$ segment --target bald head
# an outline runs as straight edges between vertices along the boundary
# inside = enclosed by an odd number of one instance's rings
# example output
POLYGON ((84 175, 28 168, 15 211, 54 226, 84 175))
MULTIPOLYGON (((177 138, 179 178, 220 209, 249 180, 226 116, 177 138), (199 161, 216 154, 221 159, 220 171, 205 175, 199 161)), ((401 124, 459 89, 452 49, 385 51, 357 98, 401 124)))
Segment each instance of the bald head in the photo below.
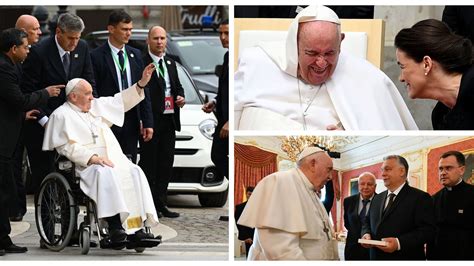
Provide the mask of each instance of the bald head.
POLYGON ((163 27, 159 26, 154 26, 152 27, 151 27, 148 33, 147 43, 149 48, 149 51, 156 56, 160 57, 165 53, 167 42, 166 30, 163 27))
POLYGON ((15 26, 18 29, 20 29, 26 32, 28 36, 27 38, 29 43, 27 44, 32 45, 38 42, 39 38, 42 33, 40 29, 40 25, 36 17, 29 15, 21 15, 17 20, 15 26))

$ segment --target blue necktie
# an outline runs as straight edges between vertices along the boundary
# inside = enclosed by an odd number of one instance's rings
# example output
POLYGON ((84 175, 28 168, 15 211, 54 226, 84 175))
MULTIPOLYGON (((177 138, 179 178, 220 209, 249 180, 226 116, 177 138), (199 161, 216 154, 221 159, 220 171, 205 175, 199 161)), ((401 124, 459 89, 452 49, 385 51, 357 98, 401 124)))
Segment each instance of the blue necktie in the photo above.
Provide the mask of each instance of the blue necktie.
POLYGON ((362 201, 363 205, 363 207, 360 213, 359 212, 359 217, 362 224, 365 223, 366 216, 367 210, 367 204, 371 201, 367 199, 363 199, 362 201))
POLYGON ((62 60, 63 66, 66 76, 67 80, 69 75, 70 62, 69 53, 67 52, 63 55, 62 60))

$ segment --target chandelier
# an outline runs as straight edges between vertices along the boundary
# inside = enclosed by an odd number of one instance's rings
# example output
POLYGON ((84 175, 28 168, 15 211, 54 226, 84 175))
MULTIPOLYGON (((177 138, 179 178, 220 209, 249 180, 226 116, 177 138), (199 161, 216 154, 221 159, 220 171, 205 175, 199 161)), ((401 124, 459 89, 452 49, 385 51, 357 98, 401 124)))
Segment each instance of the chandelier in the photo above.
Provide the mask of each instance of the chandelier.
POLYGON ((341 150, 345 145, 353 143, 357 140, 357 136, 287 136, 285 137, 280 137, 281 143, 281 150, 285 152, 290 160, 295 161, 297 160, 298 155, 302 152, 304 148, 311 146, 318 146, 323 149, 329 152, 336 152, 341 150))

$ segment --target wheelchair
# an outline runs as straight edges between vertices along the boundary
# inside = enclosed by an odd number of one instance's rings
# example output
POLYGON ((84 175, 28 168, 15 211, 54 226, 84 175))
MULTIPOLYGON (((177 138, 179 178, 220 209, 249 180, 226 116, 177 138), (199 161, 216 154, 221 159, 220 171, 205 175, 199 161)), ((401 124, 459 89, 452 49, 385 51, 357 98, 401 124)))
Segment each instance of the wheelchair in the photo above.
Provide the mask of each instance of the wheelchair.
MULTIPOLYGON (((61 251, 67 246, 73 237, 73 234, 78 234, 81 253, 87 255, 90 249, 90 242, 92 233, 96 234, 98 238, 100 248, 107 249, 135 249, 136 252, 141 253, 147 248, 156 247, 161 243, 161 236, 159 235, 154 239, 143 239, 138 242, 126 240, 124 242, 116 243, 111 242, 105 222, 98 219, 96 215, 97 211, 95 202, 84 194, 80 188, 80 178, 75 175, 74 164, 65 157, 56 154, 55 162, 56 172, 48 174, 42 182, 39 191, 35 196, 35 217, 37 229, 41 238, 41 244, 48 249, 54 251, 61 251), (85 215, 77 230, 77 221, 79 217, 80 206, 85 206, 85 215)), ((147 227, 145 229, 146 233, 151 233, 151 229, 147 227)))

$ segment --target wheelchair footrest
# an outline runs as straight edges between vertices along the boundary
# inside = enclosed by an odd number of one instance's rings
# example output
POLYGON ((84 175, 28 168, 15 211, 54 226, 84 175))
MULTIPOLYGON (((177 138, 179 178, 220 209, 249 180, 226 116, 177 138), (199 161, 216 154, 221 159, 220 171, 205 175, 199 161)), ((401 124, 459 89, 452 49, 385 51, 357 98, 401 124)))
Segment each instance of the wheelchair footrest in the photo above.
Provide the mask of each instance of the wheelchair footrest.
POLYGON ((162 242, 161 240, 161 236, 160 236, 153 239, 142 239, 139 241, 130 241, 126 244, 126 248, 128 249, 143 248, 149 248, 158 246, 162 242))
POLYGON ((118 242, 113 242, 109 239, 111 238, 105 238, 100 240, 100 247, 103 249, 111 249, 120 250, 126 247, 129 241, 126 240, 118 242))

